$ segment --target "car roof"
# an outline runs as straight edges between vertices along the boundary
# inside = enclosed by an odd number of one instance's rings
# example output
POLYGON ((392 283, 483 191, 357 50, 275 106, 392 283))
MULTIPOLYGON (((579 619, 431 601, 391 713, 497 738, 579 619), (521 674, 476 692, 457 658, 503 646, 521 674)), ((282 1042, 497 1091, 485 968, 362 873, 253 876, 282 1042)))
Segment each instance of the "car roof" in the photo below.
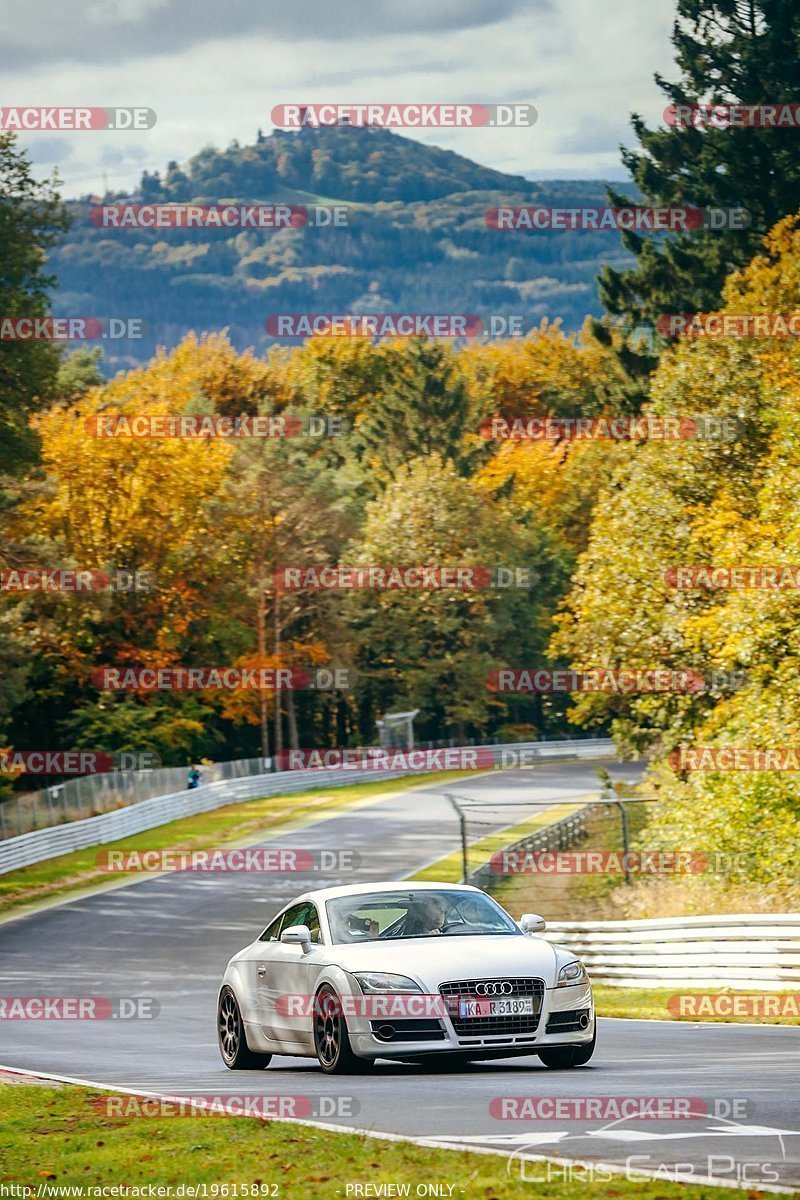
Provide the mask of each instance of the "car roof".
POLYGON ((401 880, 395 881, 343 885, 308 891, 299 896, 293 903, 309 900, 323 902, 337 897, 354 896, 379 892, 416 891, 425 891, 446 889, 484 894, 481 889, 470 885, 440 882, 423 882, 401 880))

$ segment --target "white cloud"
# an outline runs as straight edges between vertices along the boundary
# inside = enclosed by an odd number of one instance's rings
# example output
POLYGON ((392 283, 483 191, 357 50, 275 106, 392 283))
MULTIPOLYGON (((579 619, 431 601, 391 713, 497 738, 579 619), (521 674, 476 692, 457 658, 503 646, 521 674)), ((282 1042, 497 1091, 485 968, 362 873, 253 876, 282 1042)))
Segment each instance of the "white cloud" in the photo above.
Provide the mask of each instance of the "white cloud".
POLYGON ((24 57, 3 74, 4 104, 143 105, 158 112, 156 127, 139 133, 79 132, 69 135, 69 150, 50 137, 51 161, 44 156, 45 135, 25 135, 42 174, 59 165, 68 195, 134 185, 142 168, 162 169, 170 158, 182 161, 208 143, 224 147, 234 138, 250 143, 260 126, 268 134, 272 106, 285 102, 414 101, 533 102, 540 114, 533 129, 432 130, 413 135, 501 170, 536 177, 622 177, 617 142, 634 143, 628 120, 632 110, 657 124, 665 102, 652 80, 655 71, 674 76, 669 38, 675 0, 615 0, 601 9, 591 0, 409 0, 372 3, 369 10, 316 0, 294 7, 268 0, 196 0, 93 0, 78 23, 66 5, 56 8, 50 0, 31 0, 17 8, 16 33, 24 57), (48 36, 41 38, 45 8, 48 36), (43 59, 58 46, 55 62, 43 59))

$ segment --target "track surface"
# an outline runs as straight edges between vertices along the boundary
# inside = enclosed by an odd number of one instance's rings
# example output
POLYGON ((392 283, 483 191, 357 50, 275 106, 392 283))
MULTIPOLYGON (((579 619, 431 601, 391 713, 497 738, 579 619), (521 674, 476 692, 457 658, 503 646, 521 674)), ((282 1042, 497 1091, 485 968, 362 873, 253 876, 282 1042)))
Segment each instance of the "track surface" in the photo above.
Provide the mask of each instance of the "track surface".
MULTIPOLYGON (((215 1043, 215 999, 226 959, 255 936, 285 903, 306 889, 346 881, 399 879, 457 847, 457 825, 445 791, 482 799, 563 802, 597 790, 592 763, 571 762, 500 773, 390 796, 265 840, 271 846, 358 850, 362 860, 357 872, 334 879, 320 875, 176 874, 153 878, 0 923, 0 958, 3 996, 38 995, 156 997, 161 1009, 155 1021, 0 1021, 0 1064, 162 1093, 302 1097, 294 1113, 334 1124, 503 1150, 511 1156, 506 1168, 531 1180, 562 1177, 565 1167, 516 1161, 520 1155, 544 1155, 621 1164, 636 1155, 632 1167, 750 1185, 800 1187, 800 1030, 793 1028, 678 1024, 600 1019, 597 1052, 588 1068, 551 1073, 534 1057, 475 1065, 461 1071, 379 1063, 369 1077, 326 1077, 312 1060, 275 1057, 267 1071, 231 1073, 222 1066, 215 1043), (694 1097, 697 1117, 690 1120, 498 1120, 490 1111, 491 1100, 506 1097, 694 1097)), ((481 810, 484 825, 470 829, 476 837, 523 819, 525 809, 481 810)), ((616 764, 611 774, 631 779, 636 771, 616 764)))

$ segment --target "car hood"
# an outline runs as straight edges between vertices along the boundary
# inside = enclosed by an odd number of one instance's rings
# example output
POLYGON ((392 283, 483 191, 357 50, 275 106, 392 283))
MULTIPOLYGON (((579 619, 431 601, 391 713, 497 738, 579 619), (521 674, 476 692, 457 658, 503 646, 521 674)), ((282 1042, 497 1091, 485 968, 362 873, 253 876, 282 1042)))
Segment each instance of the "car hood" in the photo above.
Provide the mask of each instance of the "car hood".
POLYGON ((436 990, 441 982, 461 979, 510 977, 531 975, 543 978, 547 986, 552 986, 557 958, 555 947, 543 939, 531 936, 476 936, 415 938, 337 945, 330 948, 330 959, 348 971, 380 971, 408 975, 420 981, 430 990, 436 990))

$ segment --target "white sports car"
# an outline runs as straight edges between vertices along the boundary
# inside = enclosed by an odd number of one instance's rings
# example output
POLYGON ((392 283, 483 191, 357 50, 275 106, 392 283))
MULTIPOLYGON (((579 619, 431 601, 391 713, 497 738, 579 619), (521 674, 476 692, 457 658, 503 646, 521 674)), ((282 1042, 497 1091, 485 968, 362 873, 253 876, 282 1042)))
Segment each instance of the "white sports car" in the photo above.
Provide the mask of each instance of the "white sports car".
POLYGON ((235 1070, 265 1068, 273 1054, 316 1056, 326 1073, 353 1073, 369 1068, 377 1057, 418 1062, 438 1054, 457 1062, 535 1054, 550 1068, 586 1065, 594 1051, 596 1035, 592 992, 584 967, 571 951, 534 935, 546 927, 542 918, 526 913, 517 924, 495 900, 472 886, 401 882, 344 886, 308 892, 284 909, 258 938, 229 960, 218 1000, 218 1041, 225 1066, 235 1070))

